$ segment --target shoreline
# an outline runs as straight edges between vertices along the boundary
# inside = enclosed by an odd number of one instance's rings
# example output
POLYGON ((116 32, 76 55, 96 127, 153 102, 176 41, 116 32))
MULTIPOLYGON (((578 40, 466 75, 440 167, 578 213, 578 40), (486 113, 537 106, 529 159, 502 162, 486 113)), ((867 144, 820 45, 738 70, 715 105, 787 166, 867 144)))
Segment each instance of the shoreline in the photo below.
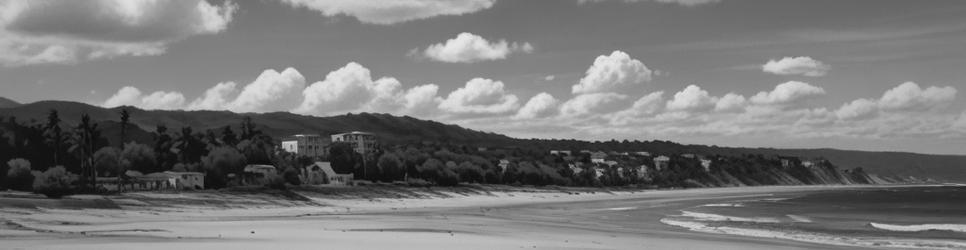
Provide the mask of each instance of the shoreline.
MULTIPOLYGON (((665 215, 681 208, 710 202, 841 189, 922 186, 918 185, 867 185, 857 186, 836 185, 832 186, 777 186, 655 190, 597 191, 579 192, 569 189, 539 189, 497 186, 484 186, 474 194, 433 190, 408 197, 336 197, 295 190, 308 201, 272 201, 270 197, 256 195, 211 193, 134 193, 108 197, 82 196, 69 198, 81 200, 111 199, 120 208, 20 208, 0 206, 5 226, 0 227, 0 237, 14 248, 75 249, 123 249, 133 247, 152 249, 170 248, 201 249, 225 245, 246 248, 264 248, 278 243, 294 249, 312 249, 323 242, 336 248, 380 249, 389 247, 407 249, 436 249, 459 244, 470 249, 506 249, 526 246, 559 249, 611 249, 680 247, 730 249, 839 249, 834 246, 769 239, 707 234, 662 224, 659 220, 665 215), (630 201, 652 204, 639 219, 646 222, 640 228, 630 229, 600 223, 612 220, 606 213, 627 207, 621 204, 630 201), (184 201, 160 207, 150 204, 174 200, 184 201), (250 199, 222 203, 214 199, 250 199), (198 204, 198 199, 211 201, 198 204)), ((12 198, 0 198, 1 203, 12 198)))

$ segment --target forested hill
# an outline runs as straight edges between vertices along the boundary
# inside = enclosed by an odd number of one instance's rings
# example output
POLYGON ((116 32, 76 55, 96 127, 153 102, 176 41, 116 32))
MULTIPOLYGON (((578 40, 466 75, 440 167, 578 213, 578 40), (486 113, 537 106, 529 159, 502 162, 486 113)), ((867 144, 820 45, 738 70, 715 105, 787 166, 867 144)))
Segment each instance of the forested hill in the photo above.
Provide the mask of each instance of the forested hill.
MULTIPOLYGON (((175 130, 188 125, 195 131, 204 131, 210 129, 219 131, 226 126, 232 126, 236 128, 244 117, 250 117, 266 133, 276 138, 288 135, 308 133, 326 135, 351 131, 366 131, 376 133, 381 141, 390 142, 418 141, 422 140, 466 144, 497 145, 511 145, 515 139, 503 135, 466 129, 456 125, 450 125, 428 120, 422 120, 406 116, 402 117, 385 114, 373 114, 367 113, 322 117, 307 116, 281 112, 259 114, 255 113, 240 114, 227 111, 178 111, 144 110, 132 107, 103 108, 82 103, 62 101, 43 101, 10 108, 0 108, 0 117, 14 117, 21 122, 43 122, 50 110, 58 110, 60 119, 69 124, 76 124, 84 113, 88 114, 95 121, 114 121, 106 125, 113 128, 119 120, 120 109, 125 108, 130 112, 130 122, 139 127, 141 131, 131 132, 135 140, 146 142, 150 140, 150 133, 160 124, 175 130)), ((112 131, 104 131, 110 141, 118 138, 110 136, 112 131)))
POLYGON ((21 104, 17 102, 10 99, 4 97, 0 97, 0 108, 8 108, 20 106, 21 104))
MULTIPOLYGON (((681 154, 686 153, 733 156, 749 154, 771 156, 780 155, 807 158, 825 158, 841 168, 862 168, 867 172, 884 176, 913 176, 953 182, 966 182, 966 156, 917 154, 896 152, 871 152, 829 149, 782 149, 760 148, 735 148, 699 145, 686 145, 663 141, 630 142, 626 141, 591 142, 570 140, 517 139, 494 133, 483 132, 427 120, 383 114, 351 114, 327 117, 304 116, 283 112, 259 114, 239 114, 226 111, 171 111, 143 110, 126 106, 131 115, 131 122, 140 128, 129 132, 129 138, 149 143, 152 139, 150 132, 162 124, 174 130, 187 125, 196 131, 219 130, 226 126, 237 127, 242 119, 248 116, 268 134, 276 138, 292 134, 312 133, 325 135, 357 130, 376 133, 381 141, 391 144, 416 141, 431 141, 465 145, 471 147, 511 147, 533 150, 542 150, 558 149, 563 150, 646 151, 658 154, 681 154)), ((43 101, 22 105, 0 106, 0 117, 15 117, 21 123, 41 122, 45 120, 48 112, 53 109, 57 110, 61 119, 68 124, 77 123, 83 113, 89 114, 93 120, 100 122, 105 136, 114 143, 117 139, 120 108, 107 109, 82 103, 61 101, 43 101)))

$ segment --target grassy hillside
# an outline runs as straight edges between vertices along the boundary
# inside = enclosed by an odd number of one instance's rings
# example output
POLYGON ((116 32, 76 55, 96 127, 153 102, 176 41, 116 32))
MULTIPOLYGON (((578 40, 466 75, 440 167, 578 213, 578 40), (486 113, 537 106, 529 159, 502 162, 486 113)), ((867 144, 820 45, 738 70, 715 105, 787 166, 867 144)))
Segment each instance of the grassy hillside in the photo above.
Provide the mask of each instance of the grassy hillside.
MULTIPOLYGON (((148 143, 152 140, 149 132, 154 130, 157 125, 164 124, 172 132, 183 126, 191 126, 196 132, 210 129, 219 130, 225 126, 232 126, 236 131, 242 118, 249 115, 267 134, 277 137, 301 133, 313 133, 325 135, 356 130, 374 132, 382 142, 393 143, 420 141, 434 141, 475 146, 500 147, 518 147, 538 150, 561 149, 578 150, 582 149, 614 151, 647 151, 658 154, 670 154, 693 153, 707 155, 717 154, 730 156, 748 154, 799 156, 805 158, 825 158, 843 168, 864 168, 867 172, 887 176, 916 176, 948 181, 966 182, 966 156, 934 155, 894 152, 871 152, 829 149, 783 149, 761 148, 735 148, 699 145, 686 145, 663 141, 631 142, 593 142, 564 140, 515 139, 503 135, 472 130, 458 126, 404 116, 365 113, 323 117, 306 116, 282 112, 259 114, 238 114, 226 111, 150 111, 127 107, 131 114, 131 121, 140 128, 130 132, 130 138, 148 143)), ((59 101, 43 101, 11 107, 0 108, 0 116, 7 117, 14 116, 20 121, 43 121, 50 109, 57 109, 61 119, 70 124, 76 123, 83 113, 87 113, 96 121, 100 121, 106 137, 116 144, 120 128, 118 123, 120 108, 107 109, 82 103, 59 101)))

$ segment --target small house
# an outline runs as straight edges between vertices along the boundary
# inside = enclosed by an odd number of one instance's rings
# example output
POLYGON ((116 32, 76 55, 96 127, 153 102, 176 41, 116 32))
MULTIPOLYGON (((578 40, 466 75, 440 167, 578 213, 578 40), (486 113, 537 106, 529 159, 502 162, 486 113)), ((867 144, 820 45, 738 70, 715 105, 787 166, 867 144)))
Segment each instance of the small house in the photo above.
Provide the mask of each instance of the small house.
POLYGON ((710 169, 712 161, 709 159, 700 159, 700 163, 703 168, 705 172, 710 172, 710 169))
POLYGON ((608 156, 606 153, 598 151, 598 152, 591 153, 591 154, 590 158, 592 163, 598 164, 602 164, 604 163, 607 156, 608 156))
POLYGON ((568 164, 569 169, 573 172, 574 175, 577 175, 584 171, 583 170, 583 169, 577 166, 577 164, 573 163, 569 163, 571 164, 568 164))
POLYGON ((648 166, 646 165, 640 165, 637 169, 637 177, 642 179, 647 177, 648 175, 648 166))
POLYGON ((268 178, 277 175, 277 171, 275 167, 270 165, 261 165, 251 164, 253 165, 248 165, 243 169, 244 174, 242 182, 245 185, 255 185, 264 184, 268 183, 268 178))
POLYGON ((185 190, 199 190, 204 189, 204 184, 205 174, 198 172, 184 172, 166 171, 164 173, 174 178, 175 181, 174 186, 176 189, 185 190))
POLYGON ((508 167, 510 163, 510 161, 506 159, 501 159, 498 164, 498 166, 502 169, 500 170, 504 173, 506 172, 508 167))
POLYGON ((656 171, 663 171, 667 169, 669 167, 670 159, 669 157, 663 155, 656 157, 653 159, 656 171))
POLYGON ((551 150, 550 153, 551 155, 558 156, 569 156, 571 155, 571 151, 567 150, 551 150))
POLYGON ((340 174, 336 173, 329 162, 315 162, 314 164, 304 167, 302 170, 301 176, 304 184, 319 185, 323 184, 330 185, 336 185, 343 186, 352 184, 354 180, 354 174, 340 174))

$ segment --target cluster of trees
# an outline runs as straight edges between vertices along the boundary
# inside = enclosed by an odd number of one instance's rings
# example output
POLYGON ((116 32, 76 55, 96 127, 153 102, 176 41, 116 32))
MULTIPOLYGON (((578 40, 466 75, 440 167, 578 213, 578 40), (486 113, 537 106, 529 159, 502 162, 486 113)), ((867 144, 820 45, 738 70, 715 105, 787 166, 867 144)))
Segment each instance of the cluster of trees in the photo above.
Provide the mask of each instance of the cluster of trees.
MULTIPOLYGON (((668 169, 656 172, 652 157, 635 155, 610 155, 607 160, 617 163, 611 165, 591 163, 590 154, 580 153, 571 156, 551 155, 546 148, 521 143, 521 147, 483 148, 439 142, 402 143, 395 145, 381 145, 371 152, 359 153, 349 144, 337 143, 330 145, 327 159, 300 157, 282 150, 274 138, 262 132, 250 118, 245 117, 235 129, 231 126, 195 132, 190 126, 173 131, 163 125, 155 126, 151 142, 146 144, 127 140, 126 133, 131 126, 129 113, 122 109, 118 115, 120 127, 119 143, 110 145, 98 125, 84 114, 76 125, 64 125, 56 110, 51 110, 43 122, 20 122, 14 118, 0 119, 0 164, 0 189, 30 190, 55 196, 78 191, 94 191, 97 177, 125 177, 130 170, 146 173, 169 171, 205 172, 207 188, 220 188, 232 185, 247 164, 263 164, 275 166, 279 175, 270 177, 270 184, 281 187, 300 184, 299 169, 317 160, 329 160, 337 172, 355 174, 356 179, 378 182, 405 181, 412 185, 433 185, 450 186, 462 183, 480 183, 522 185, 598 186, 638 185, 660 187, 675 187, 782 184, 790 178, 804 184, 818 184, 826 181, 798 163, 792 168, 782 167, 778 159, 760 155, 710 156, 712 167, 706 170, 698 158, 672 154, 668 169), (639 173, 641 165, 647 165, 646 174, 639 173)), ((633 142, 612 142, 590 144, 599 150, 608 150, 607 144, 632 152, 633 142)), ((846 174, 848 178, 861 179, 865 173, 860 170, 846 174)), ((838 174, 834 166, 825 162, 819 167, 838 174)), ((575 142, 562 141, 558 143, 569 145, 575 142)), ((573 148, 570 152, 577 152, 583 148, 573 148)))
POLYGON ((229 185, 229 175, 240 175, 247 164, 268 164, 276 166, 281 174, 276 179, 298 185, 298 167, 308 160, 283 152, 278 152, 273 138, 264 133, 247 117, 240 122, 238 134, 230 125, 218 130, 195 131, 190 127, 183 127, 178 131, 171 131, 164 125, 158 125, 153 133, 153 144, 149 145, 126 140, 126 132, 132 126, 129 113, 122 109, 118 117, 121 126, 120 141, 125 143, 110 146, 96 123, 92 122, 89 116, 83 115, 77 125, 71 126, 63 123, 56 110, 49 111, 46 122, 21 122, 12 117, 6 119, 0 118, 0 164, 0 188, 39 192, 56 196, 74 192, 94 192, 97 177, 126 177, 129 170, 146 174, 167 171, 189 171, 206 173, 206 187, 219 188, 229 185))
POLYGON ((788 167, 783 167, 779 159, 762 155, 720 156, 705 156, 711 163, 711 168, 705 168, 699 158, 680 155, 671 155, 668 167, 660 171, 655 168, 653 157, 636 155, 611 155, 606 159, 617 163, 613 165, 591 163, 591 155, 587 153, 577 153, 571 156, 553 155, 539 149, 517 148, 483 149, 475 147, 434 142, 422 142, 384 147, 367 155, 354 153, 349 145, 334 145, 330 149, 330 158, 336 171, 346 173, 353 172, 358 179, 380 182, 407 181, 413 184, 440 185, 444 186, 462 183, 483 183, 521 185, 599 186, 620 186, 633 185, 655 187, 693 187, 747 185, 769 185, 797 183, 806 184, 822 184, 827 181, 816 176, 816 171, 825 171, 839 178, 860 178, 864 173, 841 176, 835 166, 825 161, 819 161, 815 168, 810 169, 797 162, 788 167), (642 164, 646 173, 640 173, 642 164))

